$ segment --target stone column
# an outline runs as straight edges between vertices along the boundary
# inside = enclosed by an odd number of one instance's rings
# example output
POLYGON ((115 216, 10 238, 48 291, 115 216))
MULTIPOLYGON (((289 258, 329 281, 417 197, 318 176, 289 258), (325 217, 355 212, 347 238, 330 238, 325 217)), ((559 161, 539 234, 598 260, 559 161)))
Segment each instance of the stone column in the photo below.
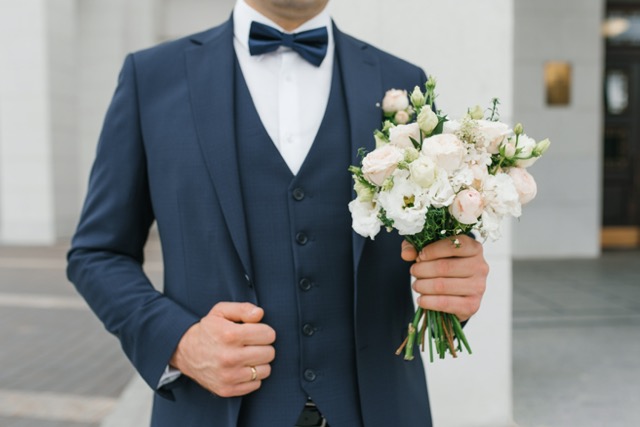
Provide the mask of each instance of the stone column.
POLYGON ((65 84, 69 82, 69 62, 74 50, 67 45, 73 41, 73 22, 74 0, 59 0, 54 3, 43 0, 14 0, 0 2, 0 243, 21 244, 49 244, 56 240, 56 206, 54 202, 54 188, 64 188, 65 176, 54 174, 53 159, 64 159, 66 150, 61 147, 54 147, 54 142, 68 143, 65 139, 70 133, 70 114, 67 108, 74 102, 68 98, 65 84), (54 99, 61 103, 54 106, 54 99))
MULTIPOLYGON (((502 103, 501 118, 509 123, 513 109, 513 32, 514 20, 512 0, 490 0, 479 2, 472 0, 429 2, 422 0, 405 0, 394 2, 379 0, 354 0, 347 2, 332 1, 331 6, 336 23, 341 29, 421 66, 438 79, 438 106, 454 117, 465 113, 467 108, 476 104, 487 105, 492 97, 499 97, 502 103)), ((472 356, 465 355, 455 360, 437 360, 432 365, 424 358, 435 426, 457 427, 512 426, 511 322, 511 295, 512 289, 510 224, 506 223, 502 238, 498 243, 485 245, 485 255, 491 267, 487 290, 480 312, 467 324, 466 331, 474 352, 472 356)))

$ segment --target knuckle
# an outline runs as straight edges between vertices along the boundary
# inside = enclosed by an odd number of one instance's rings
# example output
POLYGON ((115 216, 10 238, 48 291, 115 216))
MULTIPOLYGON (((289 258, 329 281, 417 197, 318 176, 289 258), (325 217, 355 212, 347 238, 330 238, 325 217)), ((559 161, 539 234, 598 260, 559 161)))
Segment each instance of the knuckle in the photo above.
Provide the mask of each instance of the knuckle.
POLYGON ((449 298, 445 297, 437 297, 434 301, 434 305, 436 305, 438 311, 446 312, 450 312, 451 307, 450 300, 449 298))
POLYGON ((434 249, 433 249, 432 245, 426 245, 421 251, 419 255, 422 260, 427 260, 432 258, 433 256, 434 249))
POLYGON ((434 295, 441 295, 445 294, 446 290, 446 286, 444 280, 440 279, 434 279, 433 282, 432 286, 434 295))
POLYGON ((220 338, 222 342, 229 344, 237 342, 238 336, 237 332, 229 328, 226 328, 220 332, 220 338))
POLYGON ((233 379, 230 371, 226 369, 222 369, 218 374, 218 380, 224 384, 231 384, 233 381, 233 379))
POLYGON ((451 269, 449 261, 445 259, 441 259, 436 262, 436 271, 439 277, 447 277, 451 269))
POLYGON ((236 359, 237 359, 232 352, 226 351, 224 351, 220 353, 219 358, 218 356, 220 366, 225 367, 230 367, 235 365, 237 361, 236 359))

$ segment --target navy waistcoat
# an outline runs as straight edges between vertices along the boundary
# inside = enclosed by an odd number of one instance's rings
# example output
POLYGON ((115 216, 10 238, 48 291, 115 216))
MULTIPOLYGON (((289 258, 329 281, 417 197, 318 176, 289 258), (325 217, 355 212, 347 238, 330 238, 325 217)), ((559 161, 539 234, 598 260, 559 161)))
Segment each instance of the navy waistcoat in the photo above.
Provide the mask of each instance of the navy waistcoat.
POLYGON ((239 167, 244 204, 253 207, 245 212, 254 277, 252 281, 259 305, 265 309, 264 322, 276 330, 276 354, 270 377, 263 381, 261 389, 243 398, 238 425, 244 427, 293 426, 308 396, 316 403, 332 427, 357 427, 362 425, 356 375, 353 302, 354 298, 351 219, 347 206, 351 198, 349 126, 341 79, 336 59, 327 109, 315 140, 298 174, 294 177, 262 125, 239 67, 236 61, 235 118, 239 167))

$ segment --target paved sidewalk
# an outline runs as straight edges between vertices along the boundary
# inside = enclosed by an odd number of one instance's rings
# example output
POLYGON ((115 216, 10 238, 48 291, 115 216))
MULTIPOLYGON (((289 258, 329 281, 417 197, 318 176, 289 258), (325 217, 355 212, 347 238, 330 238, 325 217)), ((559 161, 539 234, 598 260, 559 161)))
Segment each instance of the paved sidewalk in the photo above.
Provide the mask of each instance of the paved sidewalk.
MULTIPOLYGON (((607 253, 599 260, 515 261, 514 267, 514 416, 520 427, 627 427, 640 425, 640 302, 640 252, 635 252, 607 253)), ((64 256, 67 248, 60 246, 52 248, 0 248, 0 410, 0 427, 142 427, 148 424, 152 393, 131 368, 115 339, 108 334, 66 280, 64 256)), ((160 252, 153 243, 147 251, 147 272, 157 284, 161 282, 160 252)))
MULTIPOLYGON (((66 278, 65 245, 48 248, 0 247, 0 354, 0 427, 97 427, 119 404, 121 393, 130 381, 134 372, 115 338, 109 335, 66 278)), ((159 280, 159 251, 152 248, 148 254, 150 261, 148 274, 159 280)))
POLYGON ((513 341, 514 398, 514 416, 521 427, 640 427, 640 252, 631 252, 607 252, 597 260, 518 261, 514 262, 514 318, 513 341))

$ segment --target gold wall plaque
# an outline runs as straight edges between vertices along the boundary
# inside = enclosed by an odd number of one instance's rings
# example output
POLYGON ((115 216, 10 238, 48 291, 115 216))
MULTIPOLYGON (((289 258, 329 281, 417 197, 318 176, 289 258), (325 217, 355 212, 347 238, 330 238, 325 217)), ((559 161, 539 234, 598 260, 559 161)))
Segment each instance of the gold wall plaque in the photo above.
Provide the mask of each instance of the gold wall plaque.
POLYGON ((544 64, 544 76, 546 92, 546 104, 552 106, 565 106, 570 104, 571 85, 572 75, 572 68, 570 62, 551 61, 544 64))

